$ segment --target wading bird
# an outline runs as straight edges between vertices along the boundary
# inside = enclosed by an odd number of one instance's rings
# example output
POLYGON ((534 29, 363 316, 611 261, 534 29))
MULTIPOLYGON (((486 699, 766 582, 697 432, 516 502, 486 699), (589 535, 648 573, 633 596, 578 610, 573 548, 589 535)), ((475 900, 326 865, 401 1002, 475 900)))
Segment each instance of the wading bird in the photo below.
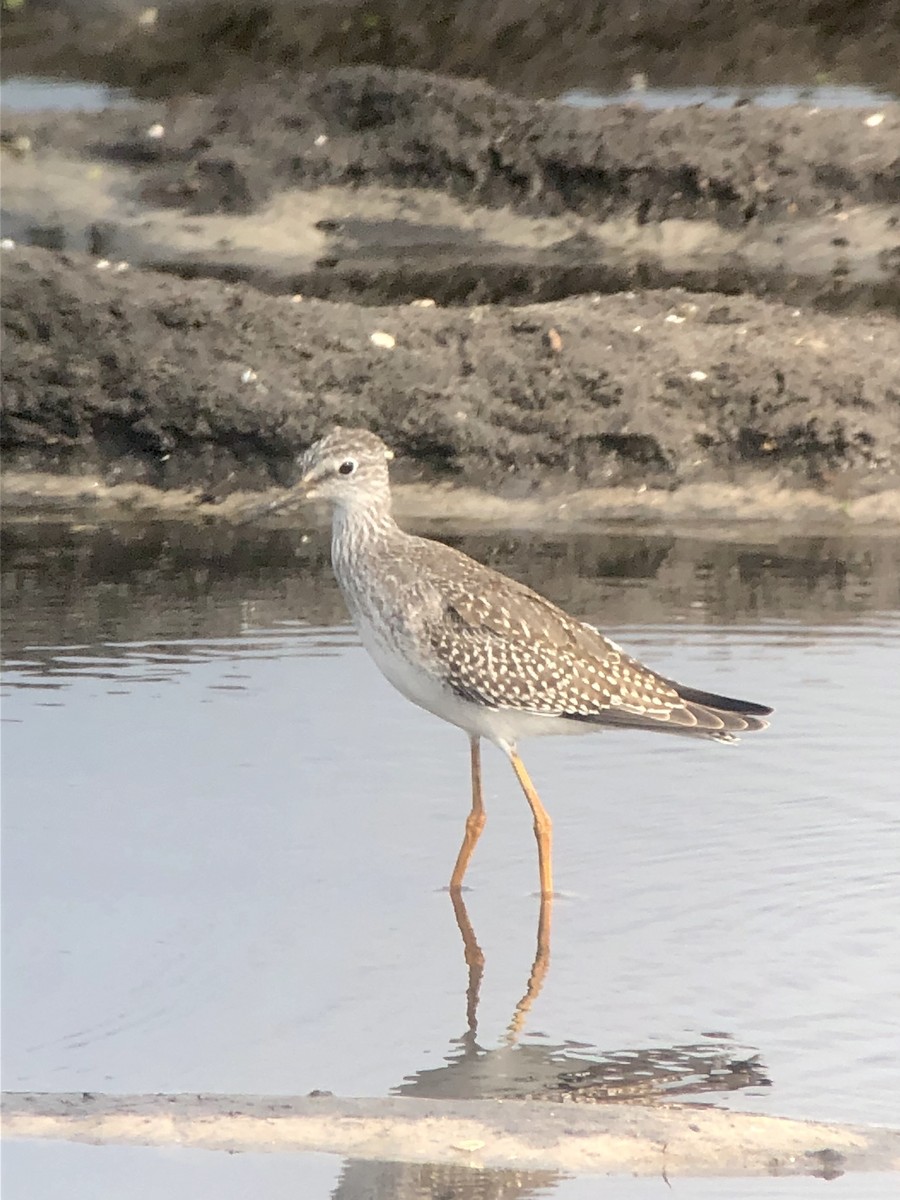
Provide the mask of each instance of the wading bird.
POLYGON ((412 702, 464 730, 470 738, 472 803, 449 888, 457 893, 485 822, 481 777, 480 738, 490 740, 507 755, 531 809, 538 849, 541 895, 552 895, 551 823, 516 748, 521 738, 538 735, 585 733, 606 728, 652 730, 728 742, 741 733, 765 728, 771 708, 683 686, 652 671, 589 625, 574 618, 532 590, 444 544, 402 531, 392 516, 388 464, 393 456, 381 439, 369 431, 337 427, 312 445, 302 457, 299 490, 268 508, 281 507, 301 495, 329 500, 333 508, 332 567, 362 642, 387 679, 412 702))

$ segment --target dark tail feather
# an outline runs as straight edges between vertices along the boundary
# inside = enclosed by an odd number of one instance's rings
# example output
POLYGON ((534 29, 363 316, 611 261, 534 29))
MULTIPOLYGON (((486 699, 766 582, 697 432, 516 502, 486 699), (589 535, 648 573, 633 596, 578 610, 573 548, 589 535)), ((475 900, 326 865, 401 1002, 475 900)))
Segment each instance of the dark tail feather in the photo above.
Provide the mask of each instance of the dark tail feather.
POLYGON ((680 697, 690 703, 697 704, 723 712, 731 712, 746 716, 764 717, 769 715, 773 712, 772 708, 751 702, 706 692, 675 684, 676 689, 680 697))
POLYGON ((713 736, 719 736, 726 740, 728 735, 765 729, 769 723, 765 718, 772 714, 773 708, 751 702, 676 685, 680 698, 684 701, 686 710, 697 720, 698 729, 709 729, 713 736), (721 733, 712 732, 717 727, 721 733))
POLYGON ((606 707, 587 713, 569 713, 561 714, 568 720, 622 728, 649 730, 711 739, 726 742, 734 742, 739 734, 766 729, 769 723, 766 718, 773 712, 772 708, 751 702, 689 688, 671 680, 660 680, 675 691, 681 701, 680 705, 673 701, 664 713, 630 710, 624 706, 616 708, 606 707))

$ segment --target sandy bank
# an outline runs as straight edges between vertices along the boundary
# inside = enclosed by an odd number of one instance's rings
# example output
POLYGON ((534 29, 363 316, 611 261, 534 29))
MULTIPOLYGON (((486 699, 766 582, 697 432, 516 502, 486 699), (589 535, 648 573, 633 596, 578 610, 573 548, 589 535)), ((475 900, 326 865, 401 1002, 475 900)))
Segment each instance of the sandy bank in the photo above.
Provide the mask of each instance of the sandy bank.
POLYGON ((900 1165, 900 1135, 896 1131, 838 1126, 691 1107, 602 1106, 589 1108, 514 1101, 341 1100, 327 1095, 313 1098, 195 1095, 106 1096, 89 1094, 9 1094, 4 1097, 4 1134, 8 1137, 60 1138, 98 1143, 189 1146, 223 1150, 312 1150, 390 1161, 648 1175, 836 1175, 859 1170, 896 1170, 900 1165))

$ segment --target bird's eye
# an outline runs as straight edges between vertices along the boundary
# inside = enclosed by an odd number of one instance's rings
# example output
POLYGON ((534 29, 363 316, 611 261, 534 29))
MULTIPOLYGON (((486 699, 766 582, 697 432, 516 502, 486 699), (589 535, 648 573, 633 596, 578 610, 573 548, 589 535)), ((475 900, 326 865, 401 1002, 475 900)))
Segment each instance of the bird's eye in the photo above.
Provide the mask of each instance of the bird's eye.
POLYGON ((338 468, 340 474, 347 476, 352 474, 355 470, 357 465, 354 460, 345 460, 338 468))

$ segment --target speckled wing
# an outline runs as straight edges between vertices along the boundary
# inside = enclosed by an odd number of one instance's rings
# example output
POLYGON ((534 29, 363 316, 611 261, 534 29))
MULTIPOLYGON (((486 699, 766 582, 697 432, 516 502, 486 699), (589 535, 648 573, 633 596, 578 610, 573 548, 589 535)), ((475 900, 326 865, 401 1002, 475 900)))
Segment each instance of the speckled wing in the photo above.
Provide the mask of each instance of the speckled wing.
POLYGON ((447 683, 459 696, 492 709, 507 709, 597 724, 656 729, 728 740, 736 732, 764 727, 768 708, 683 687, 653 672, 589 626, 573 618, 531 590, 482 567, 476 579, 443 580, 443 619, 430 629, 431 647, 446 671, 447 683))

